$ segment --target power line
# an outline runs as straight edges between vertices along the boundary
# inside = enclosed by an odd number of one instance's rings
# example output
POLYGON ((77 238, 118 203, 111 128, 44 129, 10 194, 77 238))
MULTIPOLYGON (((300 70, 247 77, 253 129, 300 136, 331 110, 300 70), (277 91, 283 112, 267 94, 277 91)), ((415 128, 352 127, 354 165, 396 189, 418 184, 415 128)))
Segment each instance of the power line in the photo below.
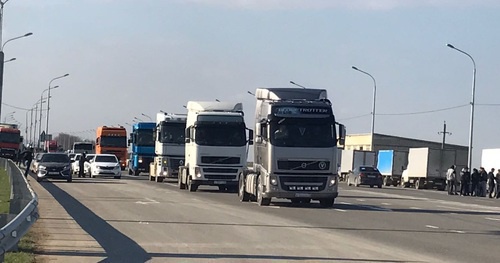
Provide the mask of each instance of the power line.
POLYGON ((477 103, 474 105, 485 106, 500 106, 500 104, 488 103, 490 104, 477 104, 477 103))
POLYGON ((32 109, 28 109, 12 105, 6 103, 2 103, 2 105, 3 105, 17 109, 21 110, 25 110, 27 111, 32 109))
POLYGON ((364 117, 369 116, 372 114, 370 113, 366 114, 350 117, 341 119, 338 120, 341 121, 350 120, 364 117))
POLYGON ((382 115, 386 116, 395 115, 414 115, 421 114, 432 113, 437 112, 450 110, 463 107, 469 106, 471 104, 462 104, 464 105, 459 105, 451 107, 444 108, 431 110, 415 112, 401 113, 380 113, 375 115, 382 115))

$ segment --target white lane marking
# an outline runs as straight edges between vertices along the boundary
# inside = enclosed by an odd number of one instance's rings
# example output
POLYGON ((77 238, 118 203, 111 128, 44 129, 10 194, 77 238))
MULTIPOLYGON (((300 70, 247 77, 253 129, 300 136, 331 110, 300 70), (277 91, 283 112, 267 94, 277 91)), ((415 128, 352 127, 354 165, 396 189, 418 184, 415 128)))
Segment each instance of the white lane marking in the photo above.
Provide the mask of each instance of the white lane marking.
POLYGON ((489 220, 496 221, 500 221, 500 218, 495 218, 487 217, 484 219, 489 220))
POLYGON ((392 204, 388 203, 381 203, 381 205, 385 205, 390 206, 392 204))
POLYGON ((266 206, 269 208, 279 209, 281 207, 277 206, 266 206))
POLYGON ((355 199, 358 201, 363 202, 367 201, 364 199, 355 199))
POLYGON ((350 205, 352 205, 352 203, 344 202, 339 202, 339 204, 350 205))
POLYGON ((348 212, 346 210, 340 209, 333 209, 336 211, 343 212, 348 212))
POLYGON ((147 205, 150 204, 158 204, 159 202, 155 200, 148 198, 144 198, 148 201, 138 201, 134 203, 147 205))
POLYGON ((467 233, 465 231, 457 230, 450 230, 450 232, 462 234, 463 234, 467 233))
POLYGON ((140 221, 139 224, 144 224, 148 225, 149 223, 150 222, 146 222, 140 221))
POLYGON ((418 210, 422 210, 422 208, 416 207, 408 207, 411 209, 418 210))
POLYGON ((424 227, 435 229, 439 229, 439 227, 431 225, 427 225, 424 227))
POLYGON ((437 205, 437 207, 443 208, 456 210, 461 211, 473 212, 480 213, 497 213, 500 211, 490 210, 482 210, 472 209, 460 208, 448 206, 445 206, 437 205))

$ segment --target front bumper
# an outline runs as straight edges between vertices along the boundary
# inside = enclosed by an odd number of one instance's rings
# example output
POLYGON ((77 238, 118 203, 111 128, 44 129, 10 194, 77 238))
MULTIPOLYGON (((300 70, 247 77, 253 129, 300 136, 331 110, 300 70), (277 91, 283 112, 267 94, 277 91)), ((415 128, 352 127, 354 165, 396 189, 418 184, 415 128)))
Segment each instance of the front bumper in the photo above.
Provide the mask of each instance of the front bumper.
POLYGON ((285 199, 298 198, 323 199, 338 198, 338 188, 339 178, 335 175, 316 176, 308 175, 288 175, 275 175, 270 177, 271 181, 273 179, 277 180, 275 184, 268 184, 263 194, 263 197, 268 198, 281 198, 285 199))
POLYGON ((71 177, 72 177, 71 172, 71 170, 56 171, 52 171, 42 170, 38 169, 40 170, 37 173, 37 177, 40 178, 62 179, 67 179, 71 177))
POLYGON ((97 168, 95 168, 91 170, 91 174, 93 177, 97 176, 104 177, 108 176, 113 177, 121 176, 121 170, 120 168, 116 168, 112 170, 97 168))

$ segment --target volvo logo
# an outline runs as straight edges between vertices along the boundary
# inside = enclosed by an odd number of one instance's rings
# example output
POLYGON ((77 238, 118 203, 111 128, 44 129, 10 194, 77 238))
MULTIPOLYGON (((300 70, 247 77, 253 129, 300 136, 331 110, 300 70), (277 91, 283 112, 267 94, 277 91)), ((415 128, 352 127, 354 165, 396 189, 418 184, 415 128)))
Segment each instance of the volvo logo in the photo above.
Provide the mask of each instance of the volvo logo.
POLYGON ((307 163, 302 163, 301 166, 301 168, 305 169, 307 167, 307 163))
POLYGON ((326 167, 326 163, 324 161, 320 161, 318 165, 319 169, 324 170, 326 167))
POLYGON ((183 160, 180 160, 179 163, 180 166, 183 166, 184 162, 183 160))

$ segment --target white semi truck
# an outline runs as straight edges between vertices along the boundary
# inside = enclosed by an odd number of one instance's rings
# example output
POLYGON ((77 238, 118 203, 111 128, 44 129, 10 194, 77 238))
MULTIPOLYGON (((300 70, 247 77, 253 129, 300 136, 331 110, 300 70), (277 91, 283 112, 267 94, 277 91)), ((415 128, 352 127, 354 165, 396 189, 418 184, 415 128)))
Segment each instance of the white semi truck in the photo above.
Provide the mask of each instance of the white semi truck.
POLYGON ((179 168, 179 172, 178 185, 180 189, 187 189, 192 192, 196 191, 200 185, 218 186, 220 190, 236 191, 238 184, 238 176, 246 165, 247 161, 247 143, 246 128, 244 120, 243 108, 241 103, 218 102, 189 101, 187 105, 188 114, 187 116, 185 140, 186 144, 185 151, 185 164, 179 168))
POLYGON ((154 133, 155 145, 155 156, 152 163, 150 165, 150 181, 162 182, 166 178, 178 178, 179 166, 184 166, 185 138, 185 130, 187 118, 185 114, 171 114, 160 112, 162 113, 157 113, 156 126, 154 133))
POLYGON ((240 201, 256 200, 259 205, 266 206, 270 204, 273 198, 289 199, 294 203, 308 203, 312 200, 318 200, 323 207, 332 207, 335 199, 338 195, 338 155, 337 145, 344 145, 345 130, 343 125, 338 124, 338 131, 331 103, 327 98, 327 90, 319 89, 270 88, 258 88, 255 93, 256 101, 254 148, 254 160, 252 169, 245 169, 239 177, 239 189, 238 193, 240 201))

